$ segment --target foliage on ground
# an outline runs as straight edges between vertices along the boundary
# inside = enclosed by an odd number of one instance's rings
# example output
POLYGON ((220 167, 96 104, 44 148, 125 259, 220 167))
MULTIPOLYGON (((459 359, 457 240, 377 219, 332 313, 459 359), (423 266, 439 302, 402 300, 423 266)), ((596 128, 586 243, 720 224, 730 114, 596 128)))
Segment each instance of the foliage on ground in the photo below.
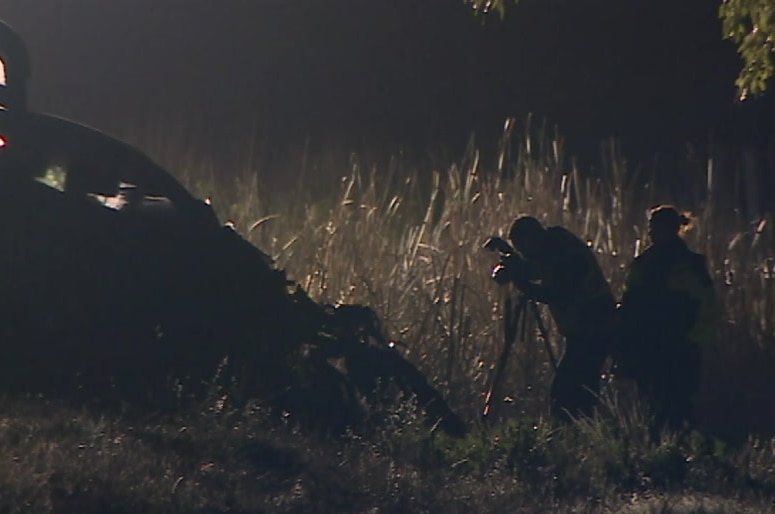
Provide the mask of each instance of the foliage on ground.
POLYGON ((195 409, 164 416, 128 412, 107 416, 35 398, 4 399, 0 404, 0 511, 11 513, 140 513, 144 512, 249 513, 341 512, 346 513, 453 512, 661 512, 665 513, 772 512, 775 489, 775 441, 751 440, 735 448, 696 432, 683 439, 666 433, 660 442, 652 441, 639 422, 620 413, 606 420, 582 420, 571 426, 555 429, 541 420, 517 420, 486 429, 482 427, 463 440, 430 435, 410 407, 391 412, 391 422, 369 432, 333 439, 305 432, 253 405, 235 410, 216 395, 195 409))

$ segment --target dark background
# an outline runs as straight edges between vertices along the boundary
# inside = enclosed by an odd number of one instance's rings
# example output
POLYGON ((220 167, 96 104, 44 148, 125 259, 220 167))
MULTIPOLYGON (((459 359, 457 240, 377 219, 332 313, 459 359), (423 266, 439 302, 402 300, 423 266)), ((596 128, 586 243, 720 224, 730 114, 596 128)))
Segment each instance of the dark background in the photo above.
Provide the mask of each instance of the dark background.
POLYGON ((458 156, 472 131, 483 144, 495 141, 507 115, 522 119, 531 112, 557 126, 566 137, 570 151, 584 160, 595 160, 603 137, 618 136, 631 160, 649 161, 655 155, 680 155, 691 143, 702 150, 711 138, 718 143, 764 145, 773 137, 773 97, 737 104, 733 82, 741 64, 731 43, 722 41, 717 2, 706 0, 522 0, 503 23, 496 16, 477 20, 459 0, 0 0, 0 16, 25 37, 33 60, 32 104, 35 109, 61 114, 122 135, 144 130, 183 138, 216 159, 237 163, 252 140, 258 141, 266 158, 281 158, 306 141, 318 146, 350 150, 403 148, 419 155, 441 149, 458 156))

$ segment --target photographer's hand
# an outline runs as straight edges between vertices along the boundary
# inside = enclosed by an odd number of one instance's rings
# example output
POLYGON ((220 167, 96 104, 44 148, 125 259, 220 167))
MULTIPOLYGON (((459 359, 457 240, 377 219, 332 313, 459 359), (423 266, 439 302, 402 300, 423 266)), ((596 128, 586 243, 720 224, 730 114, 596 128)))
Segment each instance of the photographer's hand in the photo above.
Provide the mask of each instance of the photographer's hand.
POLYGON ((492 269, 491 274, 491 278, 499 285, 505 285, 512 281, 512 278, 507 266, 502 263, 499 263, 492 269))

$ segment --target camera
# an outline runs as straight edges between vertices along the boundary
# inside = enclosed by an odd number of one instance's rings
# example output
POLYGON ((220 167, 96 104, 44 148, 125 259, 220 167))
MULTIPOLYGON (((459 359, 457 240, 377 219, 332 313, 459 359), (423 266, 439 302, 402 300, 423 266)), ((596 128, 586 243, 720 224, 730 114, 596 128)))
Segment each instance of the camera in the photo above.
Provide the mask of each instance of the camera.
POLYGON ((519 284, 529 280, 528 266, 520 254, 506 241, 499 237, 490 237, 484 243, 483 248, 490 251, 496 251, 500 253, 500 262, 491 270, 491 277, 498 285, 505 285, 511 282, 519 284))
POLYGON ((516 252, 511 245, 506 241, 500 237, 494 236, 496 237, 491 237, 486 240, 483 246, 484 249, 491 251, 497 251, 503 254, 512 254, 516 252))

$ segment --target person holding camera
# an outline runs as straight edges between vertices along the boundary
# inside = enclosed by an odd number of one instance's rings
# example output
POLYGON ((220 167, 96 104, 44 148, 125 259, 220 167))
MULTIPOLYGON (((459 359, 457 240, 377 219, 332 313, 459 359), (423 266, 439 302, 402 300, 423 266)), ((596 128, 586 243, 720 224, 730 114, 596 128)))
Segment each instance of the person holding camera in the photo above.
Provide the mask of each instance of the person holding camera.
POLYGON ((492 278, 501 285, 513 283, 528 299, 548 305, 558 330, 565 338, 565 350, 556 370, 550 391, 551 416, 561 420, 570 420, 580 415, 591 416, 598 399, 600 384, 600 371, 611 347, 616 311, 614 296, 591 248, 566 228, 555 226, 546 228, 534 217, 520 216, 512 224, 508 233, 511 244, 499 238, 491 238, 484 247, 501 252, 501 262, 493 269, 492 278))
POLYGON ((666 427, 678 431, 691 422, 692 400, 699 387, 701 349, 713 340, 719 313, 715 297, 713 282, 704 256, 690 250, 681 236, 691 225, 691 218, 670 205, 661 205, 650 209, 647 231, 652 244, 633 261, 627 275, 620 310, 622 330, 616 352, 616 376, 634 379, 640 393, 648 403, 653 429, 657 432, 666 427))

